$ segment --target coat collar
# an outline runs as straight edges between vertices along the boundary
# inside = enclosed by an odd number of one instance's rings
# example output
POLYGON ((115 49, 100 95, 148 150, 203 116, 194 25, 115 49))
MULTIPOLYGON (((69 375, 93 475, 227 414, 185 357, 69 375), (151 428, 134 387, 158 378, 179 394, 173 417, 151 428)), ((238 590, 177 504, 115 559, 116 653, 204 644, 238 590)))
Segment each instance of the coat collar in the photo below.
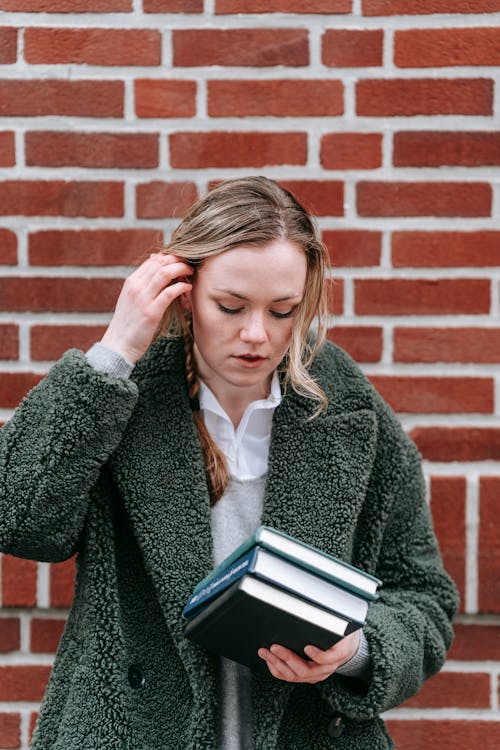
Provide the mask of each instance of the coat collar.
MULTIPOLYGON (((210 507, 202 457, 185 385, 184 353, 181 341, 163 341, 154 345, 137 367, 133 377, 139 387, 139 399, 122 440, 111 461, 111 469, 138 544, 142 551, 145 567, 153 582, 167 623, 189 675, 199 710, 215 699, 215 658, 183 637, 182 609, 195 586, 213 567, 210 507)), ((262 522, 291 534, 346 560, 350 559, 356 522, 365 493, 374 456, 376 437, 375 416, 369 398, 361 398, 349 382, 335 368, 333 349, 329 344, 326 352, 316 358, 313 374, 329 396, 330 407, 314 421, 308 421, 313 403, 290 389, 274 413, 262 522)), ((263 717, 271 701, 279 711, 284 707, 283 683, 266 676, 254 678, 263 717)))

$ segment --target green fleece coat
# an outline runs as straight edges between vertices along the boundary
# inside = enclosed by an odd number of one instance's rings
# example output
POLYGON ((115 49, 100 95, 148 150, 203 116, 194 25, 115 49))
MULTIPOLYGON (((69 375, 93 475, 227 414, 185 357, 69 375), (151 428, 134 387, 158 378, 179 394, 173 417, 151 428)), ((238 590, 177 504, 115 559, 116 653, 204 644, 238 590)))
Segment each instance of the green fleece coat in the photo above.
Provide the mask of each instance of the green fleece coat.
MULTIPOLYGON (((33 750, 216 750, 217 658, 185 639, 181 611, 194 586, 212 568, 211 517, 202 456, 187 397, 182 342, 161 340, 150 347, 128 381, 95 371, 79 349, 69 350, 22 402, 12 419, 0 432, 0 551, 25 558, 57 562, 78 553, 75 596, 42 705, 32 745, 33 750)), ((440 668, 451 640, 450 621, 456 606, 456 590, 443 570, 425 500, 419 455, 391 412, 348 356, 328 342, 314 361, 312 372, 328 396, 329 408, 314 421, 306 421, 315 403, 289 391, 274 414, 262 521, 380 576, 384 583, 379 600, 370 606, 365 630, 373 659, 373 674, 366 688, 355 679, 333 675, 317 685, 293 685, 258 672, 253 675, 254 750, 386 750, 394 746, 379 715, 418 691, 424 679, 440 668), (343 717, 342 734, 333 738, 328 730, 333 715, 343 717)))

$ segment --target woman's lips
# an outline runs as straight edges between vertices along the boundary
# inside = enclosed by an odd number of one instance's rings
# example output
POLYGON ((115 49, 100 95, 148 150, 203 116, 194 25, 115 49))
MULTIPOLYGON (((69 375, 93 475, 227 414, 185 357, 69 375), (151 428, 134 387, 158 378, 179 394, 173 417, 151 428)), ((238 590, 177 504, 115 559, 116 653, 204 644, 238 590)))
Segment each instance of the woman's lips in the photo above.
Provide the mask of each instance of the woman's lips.
POLYGON ((258 357, 238 356, 234 356, 235 359, 244 366, 249 367, 255 367, 259 365, 266 360, 264 357, 258 357))

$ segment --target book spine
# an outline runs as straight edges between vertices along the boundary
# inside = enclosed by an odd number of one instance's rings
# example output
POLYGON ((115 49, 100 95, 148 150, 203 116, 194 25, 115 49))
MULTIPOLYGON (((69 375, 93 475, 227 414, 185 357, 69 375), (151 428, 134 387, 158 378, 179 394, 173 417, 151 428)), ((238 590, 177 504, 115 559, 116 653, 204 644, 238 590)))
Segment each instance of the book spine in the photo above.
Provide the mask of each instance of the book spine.
POLYGON ((243 557, 239 559, 231 566, 200 589, 195 591, 188 601, 182 613, 184 617, 190 618, 195 616, 201 606, 206 604, 227 588, 246 573, 250 571, 255 555, 255 550, 252 550, 243 557))

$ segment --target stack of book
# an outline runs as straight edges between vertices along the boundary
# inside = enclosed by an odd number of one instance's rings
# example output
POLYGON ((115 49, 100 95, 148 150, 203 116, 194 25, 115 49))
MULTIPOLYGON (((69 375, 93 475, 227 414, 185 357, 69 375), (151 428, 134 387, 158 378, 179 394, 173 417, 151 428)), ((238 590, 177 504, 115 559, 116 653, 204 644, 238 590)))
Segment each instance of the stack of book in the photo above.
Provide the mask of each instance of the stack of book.
POLYGON ((362 627, 365 621, 369 603, 377 598, 377 591, 382 581, 353 566, 273 528, 261 525, 258 530, 199 583, 183 610, 183 616, 188 620, 184 634, 206 649, 251 667, 265 664, 256 653, 261 646, 268 648, 274 643, 283 645, 307 659, 303 649, 308 643, 326 650, 343 637, 362 627))

